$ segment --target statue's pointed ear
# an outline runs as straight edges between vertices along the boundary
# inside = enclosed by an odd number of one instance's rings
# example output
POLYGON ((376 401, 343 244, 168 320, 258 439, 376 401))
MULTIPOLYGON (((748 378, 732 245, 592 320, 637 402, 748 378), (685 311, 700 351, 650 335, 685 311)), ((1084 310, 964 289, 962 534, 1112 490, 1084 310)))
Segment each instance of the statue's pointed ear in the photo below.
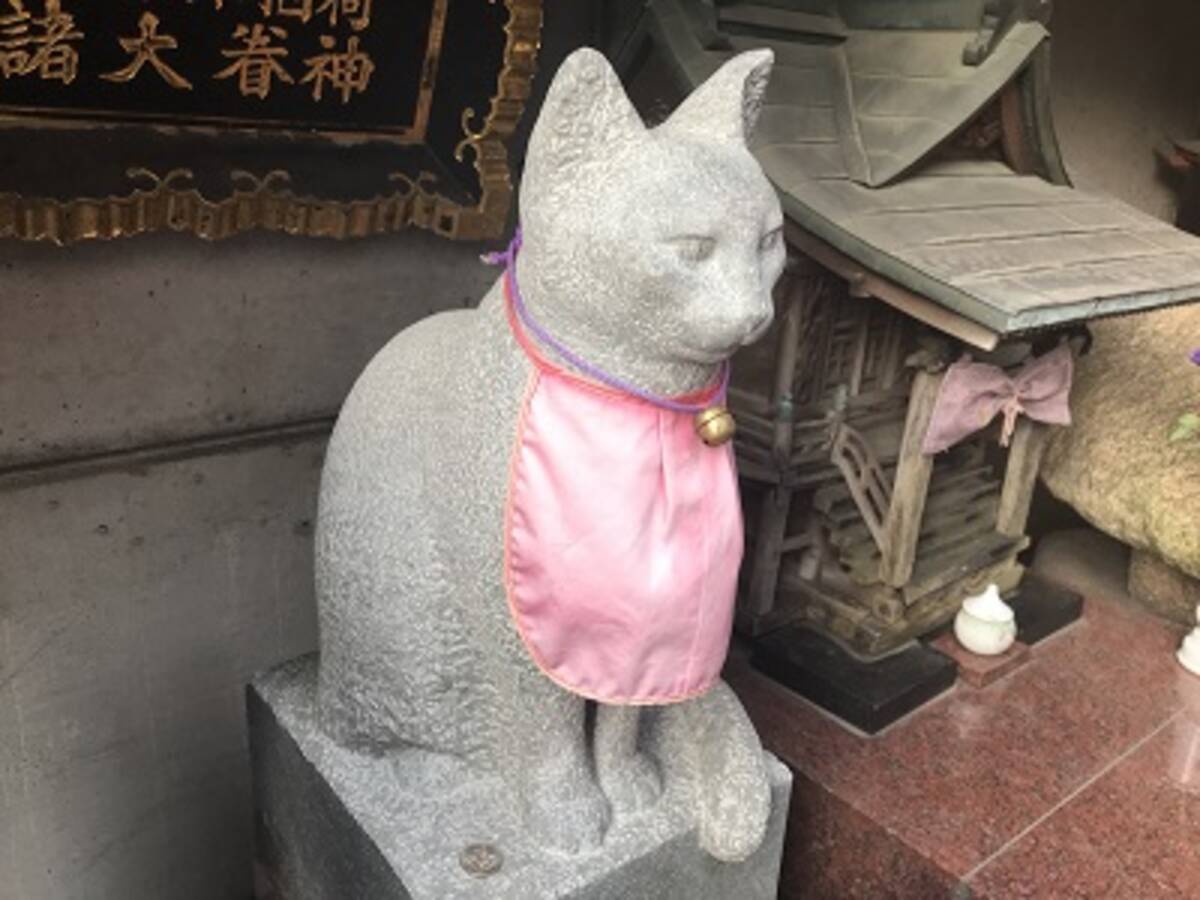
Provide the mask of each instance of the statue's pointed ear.
POLYGON ((553 79, 530 139, 526 162, 542 172, 570 170, 579 164, 606 155, 606 148, 644 133, 645 128, 610 64, 601 53, 589 48, 582 48, 575 51, 564 60, 553 79))
POLYGON ((749 141, 760 110, 774 61, 774 53, 769 48, 742 53, 732 58, 687 97, 666 123, 670 129, 679 133, 720 140, 734 140, 749 141))

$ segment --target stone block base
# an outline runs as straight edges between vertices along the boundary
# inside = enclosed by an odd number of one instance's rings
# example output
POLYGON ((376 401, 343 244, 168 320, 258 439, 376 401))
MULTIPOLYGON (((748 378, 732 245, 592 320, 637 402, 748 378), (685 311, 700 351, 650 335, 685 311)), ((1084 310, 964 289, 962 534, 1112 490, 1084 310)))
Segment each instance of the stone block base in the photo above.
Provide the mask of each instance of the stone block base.
POLYGON ((952 659, 958 667, 958 677, 972 687, 981 689, 1008 675, 1030 660, 1030 648, 1022 642, 1016 642, 1003 654, 992 656, 984 656, 973 653, 962 646, 952 632, 946 632, 931 642, 933 648, 952 659))
POLYGON ((956 675, 955 663, 918 642, 900 652, 874 662, 864 662, 855 658, 827 638, 798 624, 774 631, 754 642, 752 664, 775 680, 868 735, 877 733, 953 686, 956 675))
POLYGON ((1080 619, 1083 611, 1083 598, 1079 593, 1049 581, 1036 572, 1030 572, 1024 579, 1017 594, 1007 599, 1014 612, 1018 631, 1016 640, 1031 647, 1056 634, 1080 619))
POLYGON ((273 900, 439 900, 486 898, 599 900, 631 897, 689 900, 764 900, 775 898, 791 784, 790 772, 771 756, 768 760, 774 807, 763 847, 743 864, 721 864, 700 849, 685 792, 668 779, 661 799, 650 811, 614 822, 601 849, 574 857, 548 852, 522 830, 500 783, 469 771, 459 762, 415 749, 374 757, 350 751, 327 738, 317 726, 315 715, 316 658, 304 657, 257 677, 248 690, 251 753, 255 786, 259 896, 273 900), (474 856, 476 876, 464 869, 464 850, 483 845, 474 856), (497 872, 477 874, 500 863, 497 872))

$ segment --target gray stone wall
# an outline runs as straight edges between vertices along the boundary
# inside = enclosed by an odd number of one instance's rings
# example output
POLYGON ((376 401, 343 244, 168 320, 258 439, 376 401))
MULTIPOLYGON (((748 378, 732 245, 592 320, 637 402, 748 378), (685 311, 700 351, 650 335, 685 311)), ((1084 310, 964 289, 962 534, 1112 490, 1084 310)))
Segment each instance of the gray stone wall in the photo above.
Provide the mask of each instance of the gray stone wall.
POLYGON ((248 765, 244 742, 242 687, 253 672, 316 647, 310 530, 325 437, 343 396, 367 359, 395 330, 436 309, 473 302, 495 275, 477 262, 479 249, 415 235, 343 245, 258 236, 213 246, 171 236, 73 248, 0 246, 0 563, 0 894, 13 900, 247 898, 251 875, 248 765))
POLYGON ((494 276, 478 263, 479 248, 458 246, 417 231, 402 236, 341 243, 256 234, 211 245, 173 234, 64 247, 0 243, 0 466, 5 468, 326 417, 335 412, 362 364, 390 334, 436 309, 471 303, 494 276))
POLYGON ((0 895, 13 900, 248 898, 250 877, 249 767, 244 750, 241 685, 261 666, 307 651, 315 644, 308 529, 323 438, 315 437, 107 471, 73 479, 48 478, 0 493, 0 765, 0 895))
POLYGON ((1076 187, 1106 192, 1149 213, 1172 221, 1176 197, 1154 161, 1154 145, 1168 136, 1200 137, 1200 61, 1195 52, 1195 36, 1200 30, 1200 5, 1190 0, 1161 0, 1149 5, 1116 0, 1055 0, 1052 27, 1053 112, 1065 162, 1076 187))

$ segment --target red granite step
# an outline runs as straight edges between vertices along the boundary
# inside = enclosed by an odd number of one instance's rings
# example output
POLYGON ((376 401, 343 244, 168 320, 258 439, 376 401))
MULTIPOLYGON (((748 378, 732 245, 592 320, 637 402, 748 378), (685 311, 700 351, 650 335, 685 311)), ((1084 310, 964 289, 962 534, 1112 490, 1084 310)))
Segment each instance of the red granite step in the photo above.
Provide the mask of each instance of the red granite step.
POLYGON ((1026 664, 982 690, 959 686, 873 738, 854 733, 743 663, 732 661, 729 676, 769 748, 797 774, 780 897, 849 900, 854 898, 1015 897, 1110 897, 1143 900, 1171 897, 1200 897, 1200 797, 1183 783, 1189 746, 1200 756, 1200 715, 1188 719, 1189 689, 1200 693, 1199 680, 1185 674, 1172 657, 1179 631, 1137 610, 1089 596, 1081 622, 1032 648, 1026 664), (1088 891, 1103 883, 1113 887, 1109 893, 1088 891))

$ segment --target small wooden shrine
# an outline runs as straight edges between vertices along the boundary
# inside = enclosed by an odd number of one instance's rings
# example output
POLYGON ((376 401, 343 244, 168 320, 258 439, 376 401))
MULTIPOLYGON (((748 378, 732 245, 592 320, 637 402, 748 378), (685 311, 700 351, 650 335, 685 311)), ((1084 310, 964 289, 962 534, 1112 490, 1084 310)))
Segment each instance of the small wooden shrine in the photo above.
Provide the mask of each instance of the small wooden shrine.
POLYGON ((879 659, 951 620, 964 597, 992 581, 1011 594, 1022 582, 1027 520, 1042 453, 1053 427, 1021 414, 1006 448, 995 420, 942 454, 923 453, 923 441, 948 368, 967 354, 1010 375, 1065 342, 1077 353, 1087 347, 1087 320, 1183 302, 1200 296, 1200 241, 1123 204, 1070 188, 1054 135, 1048 99, 1048 3, 950 0, 764 0, 760 3, 653 0, 617 55, 634 95, 650 110, 667 108, 733 53, 765 45, 775 49, 776 64, 755 137, 754 151, 781 195, 793 261, 778 287, 775 336, 736 366, 731 399, 739 424, 737 446, 750 538, 738 627, 752 636, 798 622, 830 638, 862 660, 879 659))

